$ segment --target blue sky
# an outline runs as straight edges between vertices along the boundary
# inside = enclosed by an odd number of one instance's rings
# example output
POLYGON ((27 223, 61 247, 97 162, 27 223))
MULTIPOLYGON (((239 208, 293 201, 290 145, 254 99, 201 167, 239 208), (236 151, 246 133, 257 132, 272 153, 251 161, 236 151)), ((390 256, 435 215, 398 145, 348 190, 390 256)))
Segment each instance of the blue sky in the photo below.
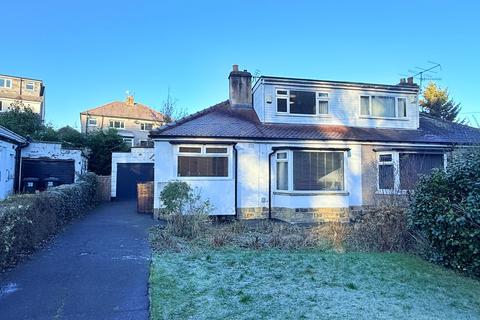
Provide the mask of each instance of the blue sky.
POLYGON ((193 112, 228 98, 227 76, 232 64, 239 64, 241 69, 258 70, 265 75, 382 83, 397 83, 400 77, 416 66, 429 66, 428 61, 440 62, 442 66, 440 85, 449 88, 453 98, 462 104, 464 113, 476 112, 480 121, 480 104, 477 95, 480 88, 480 5, 477 1, 325 1, 135 1, 4 1, 0 10, 13 14, 2 15, 2 48, 0 52, 0 73, 43 79, 46 85, 47 120, 57 127, 68 125, 79 127, 79 112, 114 100, 124 100, 126 90, 134 92, 136 100, 158 108, 169 90, 180 105, 193 112))

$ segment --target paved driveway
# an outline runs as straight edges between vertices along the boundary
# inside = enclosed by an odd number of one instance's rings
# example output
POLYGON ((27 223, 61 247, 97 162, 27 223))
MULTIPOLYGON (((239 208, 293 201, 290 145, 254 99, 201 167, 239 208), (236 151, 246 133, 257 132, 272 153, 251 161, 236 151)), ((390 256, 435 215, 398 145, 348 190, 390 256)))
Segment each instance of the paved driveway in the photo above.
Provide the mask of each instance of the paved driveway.
POLYGON ((136 213, 135 203, 127 202, 112 202, 100 206, 87 216, 71 223, 48 247, 37 252, 27 261, 23 262, 13 270, 0 276, 0 320, 12 319, 148 319, 148 283, 150 251, 148 241, 148 228, 154 223, 149 216, 136 213))

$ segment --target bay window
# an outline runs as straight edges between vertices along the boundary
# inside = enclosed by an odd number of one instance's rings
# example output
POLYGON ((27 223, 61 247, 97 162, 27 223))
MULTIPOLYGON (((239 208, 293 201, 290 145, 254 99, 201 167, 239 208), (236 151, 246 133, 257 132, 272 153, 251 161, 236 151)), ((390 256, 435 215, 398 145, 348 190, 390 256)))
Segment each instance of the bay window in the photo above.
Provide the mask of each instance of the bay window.
POLYGON ((396 98, 391 96, 360 96, 360 114, 363 116, 368 116, 386 118, 403 118, 407 117, 407 102, 406 98, 400 97, 396 98))
POLYGON ((179 146, 177 154, 177 177, 229 177, 229 151, 227 147, 207 146, 179 146))
POLYGON ((276 158, 276 190, 281 191, 301 191, 305 192, 318 191, 345 191, 345 185, 344 162, 345 152, 341 151, 335 151, 331 152, 321 151, 294 150, 292 151, 278 151, 276 158))
POLYGON ((328 93, 311 91, 295 90, 287 90, 281 89, 276 91, 276 95, 277 113, 293 114, 294 115, 329 115, 328 97, 328 93))

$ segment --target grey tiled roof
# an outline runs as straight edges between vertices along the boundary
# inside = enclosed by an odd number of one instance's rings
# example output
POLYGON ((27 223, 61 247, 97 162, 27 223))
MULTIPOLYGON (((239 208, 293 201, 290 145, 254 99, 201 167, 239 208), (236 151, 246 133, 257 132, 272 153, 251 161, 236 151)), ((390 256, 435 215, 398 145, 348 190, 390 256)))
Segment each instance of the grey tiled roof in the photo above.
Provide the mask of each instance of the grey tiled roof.
POLYGON ((199 137, 204 138, 228 138, 237 140, 244 139, 273 140, 331 140, 373 142, 397 142, 420 143, 460 144, 480 143, 480 129, 436 119, 424 114, 420 115, 420 128, 416 130, 394 129, 365 128, 336 125, 309 125, 287 124, 269 124, 261 123, 253 109, 232 109, 227 100, 175 122, 152 131, 150 135, 153 138, 172 138, 176 137, 187 138, 199 137))

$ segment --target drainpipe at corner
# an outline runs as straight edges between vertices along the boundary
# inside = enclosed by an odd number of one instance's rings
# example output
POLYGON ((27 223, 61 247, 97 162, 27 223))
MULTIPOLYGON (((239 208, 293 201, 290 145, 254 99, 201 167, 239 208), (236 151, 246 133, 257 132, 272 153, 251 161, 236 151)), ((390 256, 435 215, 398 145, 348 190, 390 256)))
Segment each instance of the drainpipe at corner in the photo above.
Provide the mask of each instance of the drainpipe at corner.
POLYGON ((269 167, 268 172, 268 219, 272 219, 272 204, 271 206, 272 196, 271 178, 272 170, 272 160, 271 162, 272 157, 275 153, 275 151, 273 149, 268 155, 268 162, 269 167))

